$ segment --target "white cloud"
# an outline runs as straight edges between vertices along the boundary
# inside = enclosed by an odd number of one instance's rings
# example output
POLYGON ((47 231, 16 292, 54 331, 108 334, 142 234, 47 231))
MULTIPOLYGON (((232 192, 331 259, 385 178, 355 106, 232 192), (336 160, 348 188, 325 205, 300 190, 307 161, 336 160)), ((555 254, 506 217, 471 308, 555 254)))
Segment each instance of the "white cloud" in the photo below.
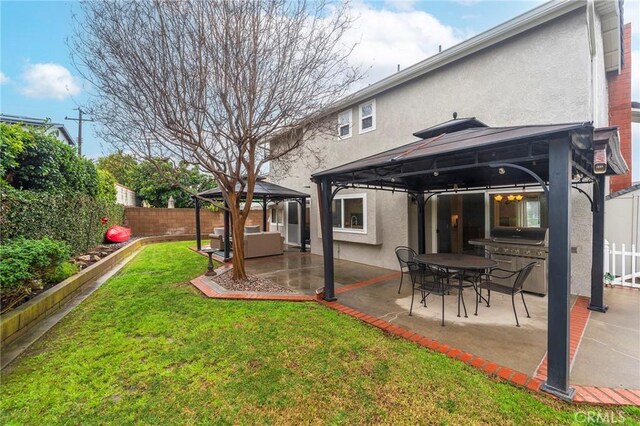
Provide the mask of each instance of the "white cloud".
POLYGON ((0 71, 0 85, 3 84, 7 83, 11 81, 4 73, 0 71))
POLYGON ((411 11, 415 8, 416 0, 386 0, 384 5, 393 10, 408 12, 406 11, 411 11))
POLYGON ((52 63, 42 63, 40 64, 30 64, 23 73, 22 78, 25 84, 19 89, 22 93, 30 97, 63 100, 68 97, 79 94, 81 90, 81 86, 73 76, 68 69, 61 65, 52 63))
POLYGON ((459 30, 441 23, 433 16, 423 11, 416 10, 406 11, 397 11, 381 9, 374 9, 362 3, 354 3, 352 12, 357 18, 353 26, 347 33, 343 41, 348 45, 358 43, 349 59, 353 65, 362 65, 365 69, 370 68, 367 73, 367 77, 357 89, 375 82, 396 72, 399 64, 402 70, 437 53, 441 44, 443 50, 462 41, 465 37, 459 30))

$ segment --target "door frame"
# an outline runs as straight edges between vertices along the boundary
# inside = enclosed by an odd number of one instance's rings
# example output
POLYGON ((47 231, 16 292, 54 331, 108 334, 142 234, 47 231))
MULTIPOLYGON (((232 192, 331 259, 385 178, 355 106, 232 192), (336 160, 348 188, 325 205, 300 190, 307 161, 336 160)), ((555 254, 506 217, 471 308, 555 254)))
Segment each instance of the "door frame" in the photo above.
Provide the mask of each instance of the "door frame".
POLYGON ((304 236, 299 235, 299 241, 290 241, 289 236, 289 204, 293 202, 296 206, 297 218, 297 225, 298 229, 297 233, 300 234, 299 228, 300 228, 301 213, 300 210, 300 203, 297 201, 290 201, 289 200, 285 201, 285 205, 286 203, 285 212, 285 244, 292 246, 297 247, 301 246, 301 240, 304 236))

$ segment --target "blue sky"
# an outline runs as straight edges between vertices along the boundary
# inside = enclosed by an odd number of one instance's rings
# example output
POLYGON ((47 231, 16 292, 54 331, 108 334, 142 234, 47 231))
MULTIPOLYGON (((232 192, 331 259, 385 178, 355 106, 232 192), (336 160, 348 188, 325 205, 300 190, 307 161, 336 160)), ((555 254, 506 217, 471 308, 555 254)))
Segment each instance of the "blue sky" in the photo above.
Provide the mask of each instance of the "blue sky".
MULTIPOLYGON (((77 135, 77 122, 65 121, 65 116, 76 116, 74 109, 87 103, 88 97, 87 91, 72 64, 66 40, 71 34, 73 12, 78 10, 79 3, 71 1, 0 1, 0 109, 1 113, 41 118, 49 117, 55 122, 64 123, 73 136, 77 135)), ((378 80, 396 71, 398 65, 405 68, 436 53, 440 44, 444 49, 527 11, 542 3, 538 1, 497 1, 475 0, 425 1, 402 0, 398 1, 354 1, 354 9, 359 17, 354 26, 351 38, 361 44, 354 53, 354 61, 370 68, 367 84, 378 80)), ((109 151, 110 147, 94 135, 93 124, 86 123, 83 134, 83 152, 90 157, 97 157, 109 151)), ((640 21, 634 22, 634 76, 639 76, 638 60, 640 45, 638 33, 640 21)), ((639 0, 626 0, 627 18, 640 14, 639 0)), ((640 149, 636 149, 635 168, 635 180, 640 179, 640 149)), ((637 82, 634 91, 634 100, 639 100, 637 82)))

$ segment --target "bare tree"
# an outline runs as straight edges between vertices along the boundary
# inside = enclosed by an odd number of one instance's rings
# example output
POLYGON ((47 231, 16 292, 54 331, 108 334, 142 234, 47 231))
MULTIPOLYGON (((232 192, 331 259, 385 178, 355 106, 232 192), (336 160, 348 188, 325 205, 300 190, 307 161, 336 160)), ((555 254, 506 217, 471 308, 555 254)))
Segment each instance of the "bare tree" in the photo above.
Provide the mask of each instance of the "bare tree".
POLYGON ((359 70, 348 65, 347 59, 353 47, 340 42, 351 23, 346 3, 309 2, 304 0, 230 1, 148 1, 85 1, 71 45, 77 68, 92 85, 95 94, 90 113, 103 124, 104 136, 119 147, 142 158, 171 158, 199 166, 217 180, 232 218, 234 247, 234 279, 245 279, 243 236, 256 180, 262 168, 271 161, 303 157, 304 142, 322 132, 336 129, 319 111, 327 112, 335 101, 346 94, 351 84, 361 77, 359 70), (246 192, 246 203, 241 202, 241 192, 246 192))

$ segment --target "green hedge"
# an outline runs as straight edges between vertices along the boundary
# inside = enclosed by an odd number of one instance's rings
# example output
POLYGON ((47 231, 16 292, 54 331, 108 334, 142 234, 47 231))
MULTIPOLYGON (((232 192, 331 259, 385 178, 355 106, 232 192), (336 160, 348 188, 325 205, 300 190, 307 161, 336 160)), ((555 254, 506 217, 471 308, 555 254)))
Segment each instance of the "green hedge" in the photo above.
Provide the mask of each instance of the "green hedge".
POLYGON ((73 254, 77 254, 102 243, 106 229, 110 226, 122 223, 124 212, 123 206, 101 200, 82 194, 52 194, 41 192, 22 190, 17 190, 3 183, 0 187, 2 194, 0 214, 0 230, 3 241, 22 237, 30 239, 40 239, 45 237, 66 242, 70 247, 73 254), (106 224, 102 224, 100 219, 105 215, 109 220, 106 224))

